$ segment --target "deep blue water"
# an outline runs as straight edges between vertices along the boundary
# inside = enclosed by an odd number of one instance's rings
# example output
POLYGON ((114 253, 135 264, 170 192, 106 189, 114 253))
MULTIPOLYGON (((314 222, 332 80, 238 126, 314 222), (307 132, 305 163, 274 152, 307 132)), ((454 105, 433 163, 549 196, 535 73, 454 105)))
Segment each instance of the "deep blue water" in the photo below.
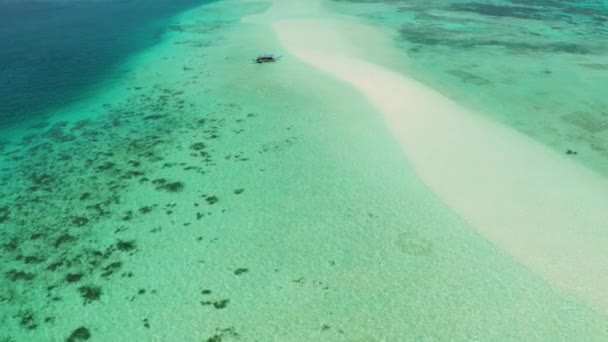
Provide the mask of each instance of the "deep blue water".
POLYGON ((45 0, 41 1, 21 0, 0 0, 0 127, 22 122, 83 97, 91 87, 110 75, 115 66, 131 54, 157 43, 164 30, 163 21, 182 11, 210 0, 45 0))

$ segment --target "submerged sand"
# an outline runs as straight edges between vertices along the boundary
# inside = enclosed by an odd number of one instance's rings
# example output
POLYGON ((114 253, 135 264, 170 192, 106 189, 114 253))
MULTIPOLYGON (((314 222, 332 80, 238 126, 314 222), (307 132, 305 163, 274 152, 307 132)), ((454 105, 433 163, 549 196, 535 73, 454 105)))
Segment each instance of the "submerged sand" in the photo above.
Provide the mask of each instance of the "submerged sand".
MULTIPOLYGON (((471 112, 419 83, 385 67, 365 60, 362 49, 356 49, 359 39, 368 40, 373 29, 365 25, 337 19, 313 19, 279 20, 273 25, 282 42, 294 55, 356 88, 374 104, 384 115, 388 125, 422 180, 451 208, 491 241, 512 255, 520 262, 532 268, 551 282, 581 296, 591 304, 608 309, 608 293, 602 290, 608 287, 608 252, 604 247, 608 242, 608 181, 601 176, 506 126, 493 122, 477 113, 471 112)), ((391 49, 376 43, 371 50, 391 49)))
POLYGON ((322 1, 276 1, 271 5, 249 1, 227 1, 204 6, 178 17, 163 43, 129 62, 127 76, 96 96, 22 132, 24 137, 5 145, 2 151, 2 273, 8 280, 0 283, 0 341, 64 340, 86 328, 93 341, 234 341, 573 340, 607 340, 608 328, 603 295, 602 251, 593 249, 604 241, 600 227, 603 180, 526 138, 466 110, 398 72, 399 55, 383 32, 326 10, 322 1), (249 60, 265 50, 284 54, 279 64, 259 66, 249 60), (574 194, 563 198, 562 188, 574 194))

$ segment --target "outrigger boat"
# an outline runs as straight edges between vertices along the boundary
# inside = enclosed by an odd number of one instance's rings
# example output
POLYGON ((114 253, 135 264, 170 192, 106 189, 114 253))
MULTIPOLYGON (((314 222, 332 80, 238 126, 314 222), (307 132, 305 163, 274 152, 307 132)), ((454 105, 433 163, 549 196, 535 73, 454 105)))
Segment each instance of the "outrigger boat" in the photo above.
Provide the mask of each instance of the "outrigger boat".
POLYGON ((276 57, 273 55, 275 54, 265 54, 257 57, 255 60, 256 63, 268 63, 275 62, 282 56, 276 57))

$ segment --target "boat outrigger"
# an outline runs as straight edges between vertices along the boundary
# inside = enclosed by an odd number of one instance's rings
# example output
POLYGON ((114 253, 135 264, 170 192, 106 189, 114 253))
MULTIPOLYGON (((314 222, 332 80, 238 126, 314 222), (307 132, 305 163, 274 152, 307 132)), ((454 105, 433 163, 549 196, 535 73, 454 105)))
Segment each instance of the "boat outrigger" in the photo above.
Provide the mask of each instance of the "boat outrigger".
POLYGON ((260 64, 263 63, 268 63, 275 62, 282 56, 275 57, 274 54, 266 54, 258 56, 255 60, 255 62, 260 64))

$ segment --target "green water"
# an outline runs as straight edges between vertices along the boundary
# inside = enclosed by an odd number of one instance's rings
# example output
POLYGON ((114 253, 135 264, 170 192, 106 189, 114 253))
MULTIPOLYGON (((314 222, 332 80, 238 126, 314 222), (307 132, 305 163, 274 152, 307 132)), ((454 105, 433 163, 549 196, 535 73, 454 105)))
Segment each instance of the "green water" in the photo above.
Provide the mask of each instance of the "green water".
POLYGON ((395 44, 402 48, 404 61, 408 62, 407 73, 465 105, 517 129, 562 153, 572 150, 579 154, 572 157, 608 177, 608 96, 608 16, 608 1, 506 1, 472 2, 456 0, 451 1, 340 1, 333 4, 336 10, 363 18, 392 32, 395 44))
POLYGON ((608 318, 545 282, 483 239, 420 182, 376 110, 355 91, 287 55, 275 65, 256 65, 249 60, 262 51, 282 51, 269 26, 240 23, 241 17, 266 10, 269 4, 234 1, 203 6, 175 18, 172 32, 159 45, 130 60, 125 77, 93 97, 55 113, 53 119, 27 128, 3 147, 0 175, 1 273, 5 278, 0 284, 0 341, 83 341, 87 331, 92 341, 381 341, 607 340, 608 318))

